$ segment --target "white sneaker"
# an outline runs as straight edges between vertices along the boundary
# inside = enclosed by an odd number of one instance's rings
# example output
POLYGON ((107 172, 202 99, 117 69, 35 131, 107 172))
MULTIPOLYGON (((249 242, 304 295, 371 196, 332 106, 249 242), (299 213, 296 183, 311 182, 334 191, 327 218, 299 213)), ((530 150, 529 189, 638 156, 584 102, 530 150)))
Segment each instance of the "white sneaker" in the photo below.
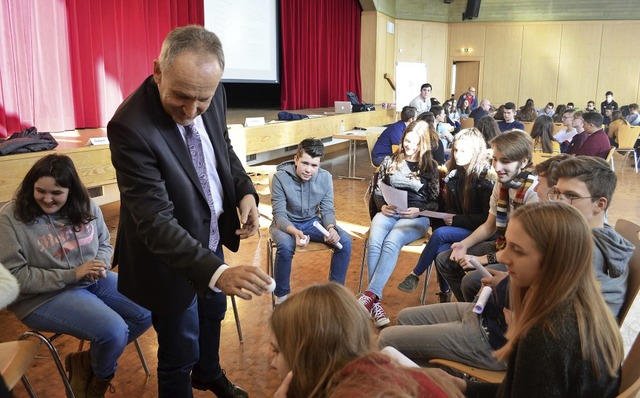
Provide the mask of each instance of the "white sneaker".
POLYGON ((283 295, 285 296, 277 297, 276 296, 275 304, 276 306, 280 304, 285 301, 288 297, 288 295, 283 295))

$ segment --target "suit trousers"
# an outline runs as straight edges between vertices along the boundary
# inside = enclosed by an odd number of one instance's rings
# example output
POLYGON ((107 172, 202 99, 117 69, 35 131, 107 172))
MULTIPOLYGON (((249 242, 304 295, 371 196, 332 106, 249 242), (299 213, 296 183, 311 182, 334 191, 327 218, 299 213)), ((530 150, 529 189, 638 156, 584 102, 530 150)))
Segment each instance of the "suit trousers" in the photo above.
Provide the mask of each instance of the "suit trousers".
MULTIPOLYGON (((169 315, 152 314, 153 325, 158 335, 158 394, 159 398, 187 397, 193 397, 191 382, 191 375, 193 369, 193 377, 204 382, 211 382, 221 376, 221 368, 219 362, 219 352, 221 324, 226 312, 227 296, 219 292, 210 291, 203 297, 195 296, 190 305, 182 313, 169 315)), ((216 252, 219 257, 223 258, 222 248, 220 246, 216 252)))

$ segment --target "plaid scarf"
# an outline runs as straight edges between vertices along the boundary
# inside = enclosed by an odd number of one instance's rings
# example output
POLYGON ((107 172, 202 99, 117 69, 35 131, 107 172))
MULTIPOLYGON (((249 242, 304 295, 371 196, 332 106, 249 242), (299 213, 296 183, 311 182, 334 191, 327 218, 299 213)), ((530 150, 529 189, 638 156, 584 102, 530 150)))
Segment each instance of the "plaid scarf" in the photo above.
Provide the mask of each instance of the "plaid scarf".
POLYGON ((508 217, 510 208, 509 203, 509 189, 517 189, 513 203, 514 210, 516 209, 524 203, 525 194, 535 181, 533 173, 531 169, 527 168, 522 171, 512 180, 504 184, 500 184, 500 188, 499 193, 496 212, 496 227, 499 235, 496 241, 496 250, 500 250, 504 248, 506 242, 504 236, 508 222, 508 217))

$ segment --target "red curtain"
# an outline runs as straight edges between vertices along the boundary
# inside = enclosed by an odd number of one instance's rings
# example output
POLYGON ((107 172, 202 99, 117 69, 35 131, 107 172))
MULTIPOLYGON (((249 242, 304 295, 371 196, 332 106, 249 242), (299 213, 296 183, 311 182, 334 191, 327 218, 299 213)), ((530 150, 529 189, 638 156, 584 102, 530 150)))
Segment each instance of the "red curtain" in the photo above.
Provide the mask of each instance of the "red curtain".
POLYGON ((173 28, 191 23, 204 24, 203 0, 0 0, 0 138, 26 127, 35 126, 41 131, 60 131, 78 128, 105 126, 117 107, 152 71, 152 62, 158 55, 163 38, 173 28))
POLYGON ((281 109, 290 110, 333 106, 335 100, 347 101, 345 94, 348 90, 355 92, 360 96, 361 89, 360 66, 360 26, 361 10, 358 0, 326 0, 318 1, 296 0, 281 0, 282 57, 283 61, 281 92, 281 109))

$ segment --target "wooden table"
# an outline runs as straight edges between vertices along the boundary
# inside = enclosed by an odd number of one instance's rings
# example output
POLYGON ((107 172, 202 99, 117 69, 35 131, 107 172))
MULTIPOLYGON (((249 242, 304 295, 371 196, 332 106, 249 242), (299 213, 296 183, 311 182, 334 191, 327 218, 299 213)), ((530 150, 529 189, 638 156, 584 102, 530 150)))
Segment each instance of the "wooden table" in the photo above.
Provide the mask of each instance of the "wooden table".
POLYGON ((349 130, 342 133, 334 134, 331 138, 340 139, 345 139, 349 140, 348 159, 348 176, 338 176, 339 179, 365 180, 365 177, 359 177, 355 175, 357 142, 360 141, 366 141, 366 131, 383 131, 386 127, 375 126, 373 127, 367 127, 366 130, 349 130))

